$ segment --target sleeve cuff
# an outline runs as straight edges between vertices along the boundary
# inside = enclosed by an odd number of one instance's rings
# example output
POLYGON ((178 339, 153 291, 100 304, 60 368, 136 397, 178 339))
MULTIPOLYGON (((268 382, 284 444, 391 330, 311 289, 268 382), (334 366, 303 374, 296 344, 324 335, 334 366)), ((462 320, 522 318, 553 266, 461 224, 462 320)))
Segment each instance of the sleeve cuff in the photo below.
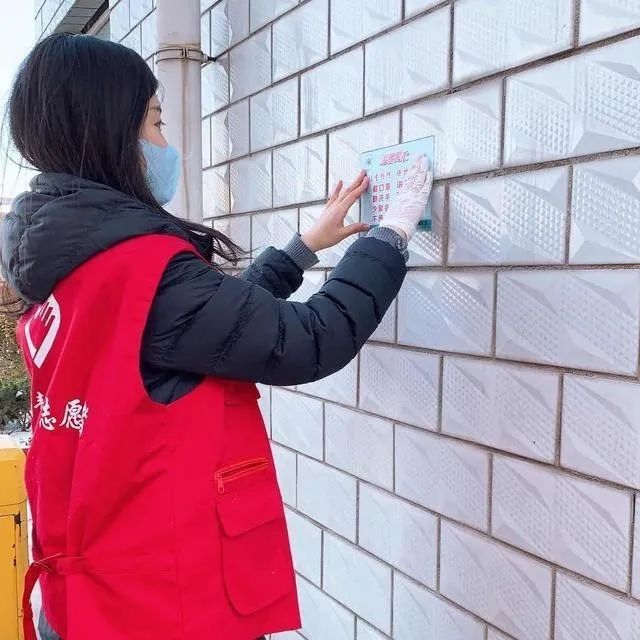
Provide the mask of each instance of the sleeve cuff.
POLYGON ((392 229, 380 226, 379 227, 375 227, 369 230, 366 237, 371 237, 385 242, 397 248, 403 257, 406 263, 409 258, 408 245, 407 241, 392 229))
POLYGON ((306 245, 299 234, 295 234, 293 238, 283 250, 296 265, 303 271, 304 271, 316 265, 319 261, 317 255, 310 249, 306 245))

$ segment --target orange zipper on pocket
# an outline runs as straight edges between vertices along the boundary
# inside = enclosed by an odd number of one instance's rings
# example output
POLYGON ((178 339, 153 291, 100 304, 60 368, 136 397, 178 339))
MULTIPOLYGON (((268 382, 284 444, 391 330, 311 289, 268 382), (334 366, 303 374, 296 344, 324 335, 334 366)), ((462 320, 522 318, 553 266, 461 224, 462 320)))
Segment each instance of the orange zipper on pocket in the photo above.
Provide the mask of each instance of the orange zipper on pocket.
POLYGON ((269 467, 269 460, 266 458, 257 458, 244 461, 240 463, 226 467, 217 471, 214 476, 217 484, 218 492, 222 494, 226 491, 226 484, 261 471, 269 467))

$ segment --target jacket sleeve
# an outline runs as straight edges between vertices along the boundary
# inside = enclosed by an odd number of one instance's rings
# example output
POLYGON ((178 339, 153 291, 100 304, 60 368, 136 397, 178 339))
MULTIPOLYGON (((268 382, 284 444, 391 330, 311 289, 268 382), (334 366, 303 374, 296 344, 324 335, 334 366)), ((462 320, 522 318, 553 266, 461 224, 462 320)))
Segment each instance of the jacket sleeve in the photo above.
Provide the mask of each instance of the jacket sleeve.
POLYGON ((194 256, 184 254, 174 258, 167 268, 153 303, 146 329, 142 357, 146 365, 174 371, 287 386, 309 382, 325 377, 343 368, 357 353, 378 325, 398 292, 406 273, 405 262, 400 252, 389 244, 374 238, 362 238, 352 245, 320 291, 306 303, 286 302, 261 286, 217 272, 194 256))

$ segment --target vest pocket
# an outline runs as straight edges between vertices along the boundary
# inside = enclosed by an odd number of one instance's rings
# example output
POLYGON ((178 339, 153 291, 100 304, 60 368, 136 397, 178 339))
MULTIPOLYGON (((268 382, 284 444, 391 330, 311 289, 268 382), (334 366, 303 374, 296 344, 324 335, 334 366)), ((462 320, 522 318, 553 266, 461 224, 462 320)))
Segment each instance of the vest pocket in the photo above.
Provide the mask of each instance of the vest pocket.
POLYGON ((235 610, 242 615, 250 615, 274 603, 296 587, 291 560, 288 536, 281 497, 274 478, 264 482, 228 494, 218 502, 217 508, 222 530, 221 542, 222 550, 222 571, 228 597, 235 610))

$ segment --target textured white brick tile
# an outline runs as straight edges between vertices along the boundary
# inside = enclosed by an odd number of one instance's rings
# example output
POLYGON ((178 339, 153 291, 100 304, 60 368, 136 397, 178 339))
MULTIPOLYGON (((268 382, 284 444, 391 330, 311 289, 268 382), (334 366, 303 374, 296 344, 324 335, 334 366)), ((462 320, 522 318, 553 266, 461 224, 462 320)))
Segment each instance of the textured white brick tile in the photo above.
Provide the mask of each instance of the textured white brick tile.
MULTIPOLYGON (((129 30, 129 16, 130 8, 128 0, 120 0, 119 3, 112 7, 109 18, 110 30, 110 36, 113 41, 118 42, 126 35, 129 30)), ((52 16, 44 16, 44 21, 43 26, 46 28, 52 16)))
POLYGON ((458 83, 470 78, 488 74, 498 70, 517 65, 571 47, 573 42, 573 0, 543 0, 533 3, 528 0, 461 0, 455 4, 454 35, 454 82, 458 83))
POLYGON ((217 164, 249 153, 249 106, 248 99, 233 105, 228 109, 211 116, 212 136, 212 163, 217 164))
POLYGON ((281 144, 296 138, 298 130, 298 82, 296 78, 287 82, 282 83, 251 98, 251 146, 253 151, 281 144))
POLYGON ((498 280, 497 347, 498 355, 516 359, 542 362, 557 365, 623 373, 635 373, 637 366, 638 332, 638 317, 640 301, 640 273, 632 270, 618 271, 601 271, 501 273, 498 280))
POLYGON ((387 640, 388 637, 379 632, 362 620, 358 618, 357 623, 357 627, 356 634, 357 640, 387 640))
POLYGON ((290 538, 293 558, 296 571, 320 587, 321 580, 322 546, 322 533, 321 529, 304 517, 287 508, 286 518, 290 538))
POLYGON ((227 215, 230 213, 229 180, 229 165, 225 165, 206 170, 202 172, 203 194, 203 218, 208 218, 227 215))
POLYGON ((157 13, 155 11, 145 18, 141 24, 141 54, 145 59, 153 55, 156 50, 156 33, 157 13))
POLYGON ((555 639, 560 640, 635 640, 640 637, 640 604, 629 600, 624 600, 604 591, 582 583, 560 573, 557 580, 555 639))
POLYGON ((321 460, 323 453, 323 407, 320 401, 287 391, 274 388, 272 394, 272 431, 274 440, 289 447, 321 460))
POLYGON ((354 640, 354 622, 355 616, 316 587, 303 579, 298 580, 298 592, 303 624, 302 632, 307 640, 326 640, 330 638, 334 640, 354 640))
POLYGON ((356 520, 356 480, 348 475, 319 463, 300 456, 298 462, 298 508, 307 515, 333 531, 355 542, 356 520))
POLYGON ((269 30, 263 30, 239 45, 230 52, 230 85, 231 99, 235 101, 264 88, 271 83, 271 35, 269 30))
MULTIPOLYGON (((332 268, 336 266, 347 250, 358 238, 358 236, 351 236, 351 237, 328 249, 318 252, 319 266, 332 268)), ((303 234, 310 230, 320 217, 325 208, 324 204, 315 206, 300 208, 300 233, 303 234)), ((345 219, 345 224, 347 225, 358 221, 358 207, 356 203, 350 211, 345 219)))
POLYGON ((326 136, 322 135, 317 137, 305 140, 273 151, 274 199, 274 206, 278 206, 312 201, 324 198, 326 194, 326 136))
POLYGON ((510 640, 510 638, 506 635, 498 631, 493 629, 489 629, 488 633, 487 640, 510 640))
POLYGON ((211 118, 206 118, 202 120, 202 167, 204 168, 208 167, 212 164, 211 155, 212 150, 211 147, 212 138, 211 133, 211 118))
POLYGON ((433 430, 437 429, 438 409, 439 359, 431 355, 386 347, 369 345, 361 352, 360 381, 360 407, 373 413, 433 430))
POLYGON ((640 488, 640 385, 623 382, 573 376, 566 376, 564 384, 563 403, 562 464, 589 474, 640 488))
POLYGON ((398 498, 387 493, 366 485, 361 485, 359 508, 359 545, 423 584, 435 589, 436 585, 437 541, 437 517, 398 498))
POLYGON ((302 636, 298 633, 294 631, 285 632, 271 635, 269 640, 304 640, 302 636))
POLYGON ((328 53, 328 0, 312 0, 273 24, 273 71, 274 81, 293 74, 326 58, 328 53))
POLYGON ((272 165, 271 152, 264 152, 259 154, 236 161, 231 164, 230 174, 231 188, 232 212, 237 213, 271 208, 272 202, 272 165))
POLYGON ((202 87, 202 115, 204 116, 223 107, 229 103, 229 89, 228 58, 223 58, 218 61, 214 62, 202 67, 201 73, 202 87))
POLYGON ((211 17, 210 13, 206 13, 201 16, 201 48, 204 53, 209 56, 211 55, 211 17))
POLYGON ((448 38, 442 36, 449 33, 450 10, 446 7, 425 17, 412 22, 403 27, 372 41, 366 45, 366 61, 365 82, 366 88, 365 109, 369 113, 443 89, 448 83, 448 38), (397 60, 403 60, 402 64, 398 66, 397 60))
POLYGON ((500 158, 501 85, 499 81, 493 81, 474 88, 445 97, 427 101, 408 108, 403 113, 403 140, 407 141, 428 136, 436 136, 435 163, 435 177, 439 178, 487 170, 498 167, 500 158))
MULTIPOLYGON (((214 222, 214 229, 220 231, 239 245, 244 251, 250 251, 251 245, 251 220, 249 216, 240 215, 216 220, 214 222)), ((249 261, 248 257, 241 260, 237 265, 242 268, 247 266, 249 261)), ((217 264, 224 264, 223 260, 216 258, 217 264)))
POLYGON ((301 134, 306 135, 362 117, 363 107, 363 95, 362 91, 363 75, 363 50, 359 48, 314 68, 303 75, 301 81, 301 134))
POLYGON ((553 462, 555 453, 556 427, 559 387, 559 375, 527 368, 470 359, 447 358, 444 364, 442 426, 444 432, 533 458, 553 462))
MULTIPOLYGON (((339 371, 327 377, 309 384, 299 385, 298 389, 305 392, 325 399, 355 407, 357 398, 358 364, 357 359, 353 359, 349 364, 339 371)), ((324 282, 324 274, 320 273, 318 282, 321 287, 324 282)), ((316 293, 317 289, 310 294, 316 293)))
POLYGON ((432 593, 416 585, 401 575, 396 575, 394 585, 394 630, 393 639, 400 640, 432 639, 437 640, 484 640, 484 625, 470 616, 462 612, 432 593))
POLYGON ((215 57, 225 50, 243 40, 249 34, 249 0, 224 0, 213 7, 211 14, 211 21, 212 51, 211 55, 215 57))
POLYGON ((634 531, 633 554, 632 579, 632 594, 635 598, 640 599, 640 502, 637 493, 635 499, 635 516, 634 531))
POLYGON ((482 529, 487 528, 488 476, 488 457, 486 453, 475 448, 432 434, 405 427, 396 427, 396 493, 435 511, 482 529))
POLYGON ((640 37, 611 45, 513 76, 507 82, 507 95, 505 145, 505 163, 512 164, 534 162, 634 146, 640 143, 640 37))
POLYGON ((132 0, 130 3, 129 26, 132 28, 142 21, 152 10, 154 4, 152 0, 132 0))
POLYGON ((551 568, 509 549, 495 542, 443 521, 441 534, 442 538, 440 590, 444 596, 522 640, 538 640, 549 638, 552 572, 551 568))
POLYGON ((400 343, 442 350, 482 354, 489 354, 491 349, 494 282, 493 275, 489 273, 423 273, 415 272, 408 275, 399 296, 398 319, 398 339, 400 343))
POLYGON ((271 21, 286 11, 298 4, 298 0, 250 0, 251 31, 254 31, 271 21))
POLYGON ((407 17, 416 14, 421 11, 426 10, 440 3, 442 0, 405 0, 405 12, 407 17))
POLYGON ((135 51, 140 55, 142 54, 142 49, 141 30, 138 24, 121 42, 121 44, 135 51))
POLYGON ((383 631, 390 632, 391 616, 391 570, 355 547, 331 535, 326 534, 324 542, 324 590, 357 614, 383 631))
POLYGON ((565 250, 565 226, 568 202, 568 171, 565 167, 543 171, 466 183, 450 189, 449 210, 450 229, 449 236, 449 263, 456 264, 558 264, 563 262, 565 250))
MULTIPOLYGON (((321 289, 325 281, 325 272, 315 270, 305 272, 302 284, 298 290, 289 297, 289 301, 305 303, 315 294, 321 289)), ((349 377, 349 372, 344 373, 338 372, 335 379, 333 378, 327 382, 319 381, 315 384, 316 395, 322 396, 326 395, 325 388, 334 384, 334 380, 340 380, 343 375, 345 379, 349 377)))
POLYGON ((640 159, 637 155, 631 157, 582 164, 574 167, 572 203, 571 261, 577 263, 640 263, 640 159))
POLYGON ((377 0, 373 3, 369 0, 333 0, 331 7, 331 51, 334 53, 343 49, 391 26, 399 21, 401 17, 401 2, 397 0, 377 0))
POLYGON ((432 231, 418 231, 409 243, 409 257, 408 266, 429 266, 441 264, 443 259, 442 252, 442 241, 444 230, 445 188, 440 186, 433 187, 431 198, 432 210, 432 231))
POLYGON ((582 0, 580 18, 580 44, 593 41, 633 29, 640 26, 640 2, 636 0, 582 0))
POLYGON ((262 384, 258 384, 257 387, 260 394, 260 397, 258 401, 260 409, 266 429, 270 434, 271 426, 271 387, 262 384))
POLYGON ((362 168, 360 157, 362 152, 376 148, 393 145, 399 143, 399 111, 379 117, 366 120, 330 133, 329 138, 329 181, 331 188, 341 180, 348 184, 355 178, 362 168))
POLYGON ((273 213, 256 214, 252 219, 252 250, 254 258, 258 257, 263 250, 270 246, 281 249, 289 242, 297 230, 297 212, 294 208, 293 210, 284 210, 273 213))
POLYGON ((325 410, 326 458, 327 462, 351 474, 388 489, 392 489, 393 481, 393 426, 391 422, 327 403, 325 410))
POLYGON ((392 303, 382 319, 380 324, 371 336, 371 340, 373 340, 392 343, 395 339, 396 309, 395 303, 392 303))
POLYGON ((493 469, 492 529, 493 535, 546 559, 619 589, 625 589, 628 580, 629 536, 631 512, 631 497, 628 493, 552 471, 538 465, 495 457, 493 469))
POLYGON ((289 505, 296 506, 296 489, 297 483, 296 454, 289 450, 274 443, 271 444, 280 488, 284 502, 289 505))

